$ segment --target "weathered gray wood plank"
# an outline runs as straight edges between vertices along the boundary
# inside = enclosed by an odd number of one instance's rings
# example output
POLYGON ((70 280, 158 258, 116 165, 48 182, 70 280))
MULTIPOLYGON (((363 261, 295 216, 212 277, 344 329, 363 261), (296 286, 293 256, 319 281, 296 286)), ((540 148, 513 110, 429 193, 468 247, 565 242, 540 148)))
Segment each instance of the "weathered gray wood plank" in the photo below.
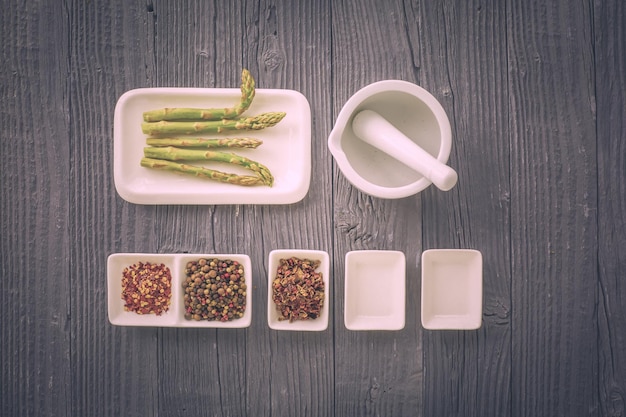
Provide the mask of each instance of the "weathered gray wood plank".
MULTIPOLYGON (((244 55, 264 88, 284 88, 299 91, 307 97, 311 108, 312 124, 312 179, 308 195, 300 202, 286 206, 256 207, 253 212, 253 238, 249 243, 249 249, 261 267, 259 274, 257 326, 250 330, 250 344, 255 346, 249 351, 250 372, 255 372, 248 382, 251 391, 248 406, 249 415, 265 415, 280 416, 309 415, 332 416, 334 400, 334 374, 327 371, 334 368, 332 325, 324 332, 279 332, 267 328, 267 288, 268 272, 267 258, 270 250, 292 248, 331 251, 332 243, 331 208, 332 196, 330 161, 326 143, 326 135, 330 128, 331 93, 327 78, 330 71, 330 19, 328 2, 291 2, 287 1, 246 3, 246 21, 247 34, 244 55)), ((335 291, 336 277, 330 276, 331 294, 335 291)))
MULTIPOLYGON (((248 342, 245 330, 177 329, 164 329, 158 337, 160 347, 156 361, 168 365, 159 371, 159 410, 168 416, 196 414, 206 410, 218 415, 243 415, 246 407, 246 369, 248 342)), ((228 3, 221 6, 213 3, 195 3, 183 8, 173 2, 155 2, 153 6, 154 46, 153 56, 154 76, 150 81, 150 87, 238 87, 241 70, 241 41, 243 30, 240 24, 227 24, 237 20, 242 13, 240 6, 228 3)), ((238 207, 193 206, 159 206, 154 214, 154 223, 160 226, 155 232, 161 252, 219 253, 248 253, 240 248, 249 232, 246 210, 234 216, 238 207)))
POLYGON ((69 183, 71 172, 67 95, 68 49, 66 44, 57 42, 68 37, 69 28, 64 18, 65 9, 45 3, 32 5, 13 2, 3 5, 0 17, 0 37, 2 41, 2 70, 0 74, 0 116, 2 159, 0 212, 3 218, 0 232, 0 356, 2 363, 0 371, 0 414, 15 416, 69 414, 71 390, 67 383, 70 375, 70 334, 69 323, 71 311, 67 294, 71 285, 70 264, 69 208, 70 204, 69 183))
POLYGON ((594 412, 598 406, 597 392, 598 384, 596 303, 598 278, 597 263, 597 177, 594 81, 590 5, 584 2, 574 3, 568 2, 547 4, 508 2, 507 38, 509 61, 509 98, 511 162, 511 238, 512 280, 512 412, 516 416, 555 415, 577 415, 594 412))
POLYGON ((510 311, 512 307, 510 283, 510 202, 507 92, 506 13, 504 2, 472 2, 460 4, 453 2, 436 3, 424 2, 419 10, 423 20, 418 37, 427 53, 422 53, 421 64, 424 84, 442 103, 452 123, 453 147, 449 164, 459 172, 458 186, 446 193, 431 188, 422 195, 424 211, 423 218, 424 249, 455 248, 480 250, 483 257, 483 321, 481 329, 473 331, 424 331, 425 402, 423 415, 508 415, 510 410, 511 344, 510 311))
MULTIPOLYGON (((417 196, 393 201, 368 196, 351 186, 334 163, 333 197, 334 229, 335 313, 334 322, 336 367, 334 371, 336 381, 335 416, 390 416, 421 415, 422 389, 421 341, 418 312, 419 278, 415 259, 421 248, 420 205, 417 196), (401 250, 407 255, 407 303, 405 328, 401 331, 349 331, 344 324, 344 280, 345 254, 351 250, 401 250)), ((399 79, 417 83, 411 55, 422 53, 418 45, 412 45, 408 35, 406 25, 414 26, 415 22, 405 20, 402 2, 363 2, 357 7, 349 1, 332 2, 333 58, 332 62, 333 124, 346 101, 361 88, 371 83, 387 79, 399 79)), ((385 295, 385 282, 381 279, 381 296, 385 295)))
POLYGON ((597 2, 593 3, 594 21, 594 51, 596 71, 596 110, 598 169, 598 249, 599 279, 597 303, 598 337, 599 414, 607 416, 624 414, 626 407, 626 303, 626 286, 624 282, 626 267, 626 258, 623 250, 626 233, 626 147, 626 8, 623 2, 597 2))
POLYGON ((158 401, 157 329, 115 328, 108 323, 106 299, 106 264, 108 254, 116 252, 158 252, 154 221, 154 208, 134 206, 124 203, 116 193, 113 182, 113 117, 115 104, 119 96, 129 89, 145 86, 149 74, 145 57, 151 46, 150 17, 144 4, 112 2, 95 5, 82 2, 70 2, 66 18, 72 30, 68 39, 70 51, 69 93, 70 102, 72 178, 70 183, 71 213, 72 286, 64 295, 71 300, 72 317, 71 328, 71 399, 68 403, 75 415, 142 415, 155 413, 159 406, 158 401))

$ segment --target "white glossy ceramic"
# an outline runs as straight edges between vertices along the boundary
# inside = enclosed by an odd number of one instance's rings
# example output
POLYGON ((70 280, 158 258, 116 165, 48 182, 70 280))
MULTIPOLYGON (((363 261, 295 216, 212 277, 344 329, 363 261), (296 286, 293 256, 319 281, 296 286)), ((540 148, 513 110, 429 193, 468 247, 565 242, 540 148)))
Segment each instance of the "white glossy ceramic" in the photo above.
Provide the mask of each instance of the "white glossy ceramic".
POLYGON ((353 131, 352 122, 355 116, 363 110, 370 110, 379 114, 418 146, 445 165, 449 157, 452 143, 450 122, 441 104, 426 90, 409 82, 397 80, 387 80, 371 84, 361 89, 350 98, 339 113, 337 120, 328 140, 328 146, 340 169, 348 180, 360 190, 375 197, 391 199, 407 197, 423 190, 432 183, 423 175, 384 152, 360 139, 353 131))
POLYGON ((349 251, 345 257, 345 299, 344 324, 348 330, 402 330, 405 325, 406 262, 404 253, 399 251, 371 250, 349 251))
MULTIPOLYGON (((274 186, 241 186, 214 181, 189 175, 151 169, 140 166, 146 135, 142 132, 141 125, 144 111, 167 107, 195 107, 206 108, 229 107, 239 101, 241 94, 240 89, 162 88, 144 88, 127 91, 117 101, 114 118, 114 181, 117 192, 124 199, 132 203, 141 204, 286 204, 298 202, 308 193, 311 174, 311 115, 309 103, 301 93, 291 90, 257 89, 252 104, 242 117, 273 111, 283 111, 287 113, 284 119, 273 127, 260 130, 199 135, 203 137, 253 137, 263 140, 263 144, 255 149, 224 149, 255 160, 267 166, 275 178, 274 186)), ((193 162, 198 164, 225 172, 251 175, 249 171, 236 165, 214 162, 193 162)))
POLYGON ((364 110, 354 116, 352 124, 353 131, 360 139, 392 157, 419 173, 443 191, 447 191, 454 187, 459 176, 453 169, 439 161, 433 156, 424 150, 379 114, 370 110, 364 110))
POLYGON ((422 274, 421 319, 422 325, 425 329, 436 330, 450 329, 455 330, 468 330, 480 328, 482 320, 482 300, 483 266, 482 255, 478 250, 464 249, 433 249, 422 252, 422 274))
POLYGON ((298 331, 323 331, 327 329, 329 320, 330 286, 329 274, 330 272, 330 262, 328 253, 324 251, 312 250, 282 249, 271 251, 269 255, 268 272, 268 323, 269 327, 275 330, 298 331), (295 257, 302 259, 319 260, 320 264, 316 271, 321 273, 325 285, 324 300, 320 316, 318 318, 310 320, 298 320, 291 322, 287 320, 279 320, 279 314, 272 298, 273 292, 272 283, 276 276, 278 267, 281 259, 285 259, 295 257))
POLYGON ((250 326, 252 315, 252 270, 249 256, 240 254, 162 254, 140 253, 116 253, 109 256, 107 262, 107 288, 108 316, 111 324, 121 326, 187 327, 232 328, 242 328, 250 326), (242 318, 225 322, 201 320, 202 321, 187 320, 184 316, 184 305, 182 283, 186 277, 184 272, 187 262, 202 258, 209 259, 213 258, 222 259, 229 259, 239 262, 244 268, 245 281, 247 285, 246 300, 246 309, 242 318), (159 316, 152 314, 141 315, 124 310, 124 302, 122 298, 122 278, 124 269, 138 262, 146 262, 163 264, 169 268, 172 276, 171 286, 172 294, 171 304, 167 312, 159 316))

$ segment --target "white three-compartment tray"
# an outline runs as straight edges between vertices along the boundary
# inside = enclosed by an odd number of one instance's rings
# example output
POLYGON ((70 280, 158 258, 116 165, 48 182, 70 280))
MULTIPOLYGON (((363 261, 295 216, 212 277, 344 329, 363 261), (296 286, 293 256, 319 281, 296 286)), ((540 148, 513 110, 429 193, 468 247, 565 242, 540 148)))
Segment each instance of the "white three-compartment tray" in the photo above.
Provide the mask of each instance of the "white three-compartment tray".
MULTIPOLYGON (((255 149, 224 149, 256 161, 268 167, 275 179, 273 186, 240 186, 178 173, 157 170, 140 166, 147 135, 142 132, 143 112, 166 107, 223 108, 234 106, 241 98, 241 89, 179 88, 143 88, 128 91, 120 97, 115 108, 114 125, 114 181, 117 192, 123 199, 136 204, 205 204, 209 205, 226 204, 289 204, 297 202, 304 198, 309 189, 311 173, 311 115, 309 103, 301 93, 291 90, 267 89, 257 89, 251 106, 240 117, 252 116, 267 112, 286 112, 286 117, 275 126, 261 130, 195 135, 209 138, 242 137, 254 137, 262 140, 263 144, 255 149)), ((250 175, 249 171, 237 165, 215 162, 207 162, 200 165, 225 172, 250 175)))

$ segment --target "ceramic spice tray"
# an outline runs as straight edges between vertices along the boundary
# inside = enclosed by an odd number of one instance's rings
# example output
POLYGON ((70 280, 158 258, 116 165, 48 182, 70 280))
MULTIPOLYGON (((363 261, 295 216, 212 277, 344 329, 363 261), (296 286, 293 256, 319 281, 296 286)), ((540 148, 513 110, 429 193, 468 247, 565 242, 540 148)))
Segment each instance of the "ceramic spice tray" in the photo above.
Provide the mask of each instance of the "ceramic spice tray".
POLYGON ((108 312, 109 320, 113 325, 126 326, 188 327, 241 328, 250 326, 252 314, 252 271, 250 259, 247 255, 235 254, 158 254, 136 253, 119 253, 108 256, 108 312), (187 277, 185 270, 188 263, 200 260, 201 259, 212 259, 236 261, 242 268, 242 278, 238 279, 239 284, 246 283, 245 294, 245 309, 242 317, 226 321, 212 320, 192 320, 185 318, 185 308, 183 283, 187 277), (162 269, 167 268, 171 275, 171 302, 167 311, 159 315, 155 314, 140 314, 124 309, 125 301, 122 297, 122 281, 125 269, 141 262, 162 265, 162 269))

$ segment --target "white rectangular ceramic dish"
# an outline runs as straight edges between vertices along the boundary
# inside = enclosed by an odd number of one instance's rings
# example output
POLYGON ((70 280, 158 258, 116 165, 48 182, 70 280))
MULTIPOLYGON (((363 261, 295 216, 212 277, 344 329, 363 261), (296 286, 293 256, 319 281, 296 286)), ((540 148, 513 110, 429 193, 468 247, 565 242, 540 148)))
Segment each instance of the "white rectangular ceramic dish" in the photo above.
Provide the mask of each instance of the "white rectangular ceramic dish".
POLYGON ((344 322, 347 329, 352 330, 400 330, 404 328, 405 322, 405 299, 406 263, 404 253, 399 251, 371 250, 347 252, 345 259, 345 309, 344 322))
POLYGON ((330 268, 329 256, 327 252, 314 250, 275 250, 269 253, 268 280, 268 324, 270 328, 277 330, 300 331, 322 331, 327 329, 329 320, 330 286, 329 276, 330 268), (287 259, 293 257, 316 261, 320 261, 320 266, 314 271, 321 273, 324 284, 324 302, 319 317, 307 320, 296 320, 292 322, 288 320, 279 320, 279 313, 273 300, 273 289, 272 284, 276 276, 281 259, 287 259))
POLYGON ((108 314, 109 320, 113 325, 126 326, 184 327, 244 328, 250 326, 252 311, 252 272, 250 259, 247 255, 235 254, 159 254, 137 253, 117 253, 109 256, 107 264, 108 314), (245 295, 246 305, 243 317, 227 321, 191 320, 185 319, 184 291, 182 285, 186 278, 185 269, 187 263, 201 259, 215 259, 223 260, 228 259, 239 263, 243 268, 243 275, 247 286, 245 295), (139 314, 125 310, 122 295, 122 279, 124 269, 139 262, 155 264, 162 264, 169 269, 171 276, 171 303, 167 312, 160 315, 152 314, 139 314))
POLYGON ((421 317, 422 325, 425 329, 438 330, 445 329, 468 330, 480 328, 482 319, 482 254, 476 250, 436 249, 424 251, 422 257, 422 284, 421 317))
MULTIPOLYGON (((141 204, 286 204, 299 202, 309 190, 311 171, 311 116, 309 103, 301 93, 291 90, 257 89, 254 99, 249 109, 240 116, 245 117, 273 111, 283 111, 287 114, 277 125, 266 129, 217 134, 195 135, 205 137, 254 137, 262 140, 263 144, 255 149, 224 149, 256 161, 268 167, 274 177, 274 186, 241 186, 200 178, 190 175, 156 170, 140 166, 147 135, 142 132, 143 112, 168 107, 222 108, 234 106, 239 100, 242 92, 238 89, 158 88, 142 88, 128 91, 120 97, 115 108, 114 123, 114 179, 116 190, 122 198, 132 203, 141 204)), ((231 164, 208 162, 192 162, 224 172, 250 175, 250 171, 231 164)))

